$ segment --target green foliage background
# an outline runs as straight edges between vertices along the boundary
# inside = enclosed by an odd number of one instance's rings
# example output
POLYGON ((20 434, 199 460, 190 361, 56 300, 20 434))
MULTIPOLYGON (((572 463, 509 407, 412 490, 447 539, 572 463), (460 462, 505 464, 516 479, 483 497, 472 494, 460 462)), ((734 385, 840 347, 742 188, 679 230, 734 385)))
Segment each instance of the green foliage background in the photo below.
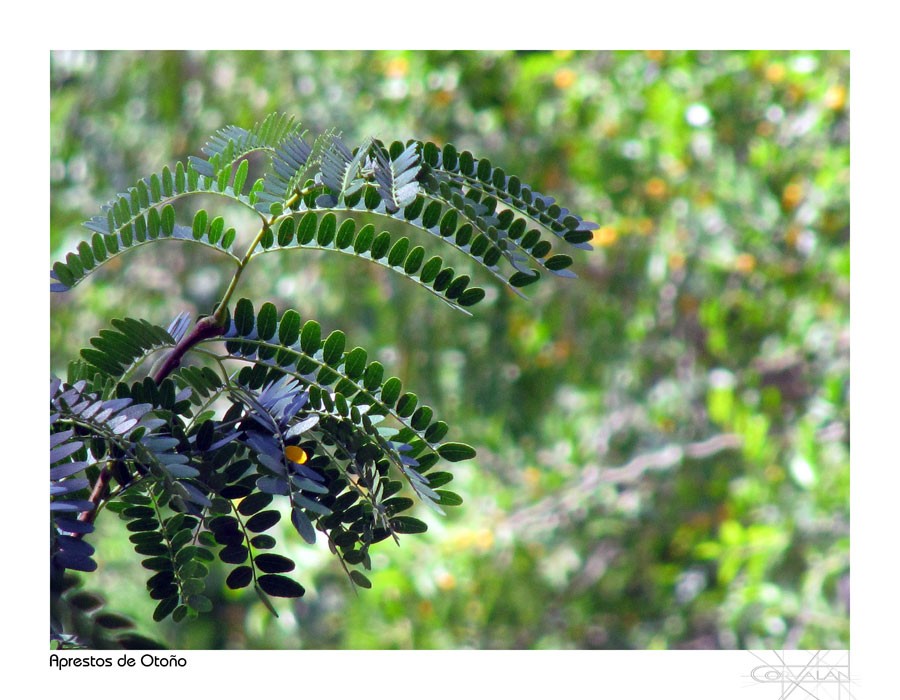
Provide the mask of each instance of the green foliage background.
MULTIPOLYGON (((355 594, 327 549, 290 544, 308 595, 273 617, 251 596, 220 588, 217 612, 189 625, 142 628, 177 648, 843 648, 849 647, 849 53, 842 52, 56 52, 51 55, 51 257, 58 260, 78 240, 79 224, 136 179, 199 151, 207 136, 227 123, 249 127, 273 110, 294 114, 315 133, 335 125, 350 142, 417 138, 458 145, 499 165, 599 225, 592 252, 575 255, 578 280, 547 280, 525 302, 481 279, 489 294, 470 320, 374 266, 307 253, 273 256, 247 271, 239 293, 341 328, 446 417, 456 438, 477 446, 479 458, 454 469, 465 504, 441 520, 420 509, 431 530, 373 556, 373 589, 355 594)), ((181 310, 208 314, 227 279, 225 266, 189 246, 154 246, 112 262, 76 290, 51 301, 51 369, 58 374, 109 318, 127 315, 164 325, 181 310)), ((114 608, 148 622, 153 604, 144 593, 144 575, 117 521, 101 518, 94 585, 114 608)))

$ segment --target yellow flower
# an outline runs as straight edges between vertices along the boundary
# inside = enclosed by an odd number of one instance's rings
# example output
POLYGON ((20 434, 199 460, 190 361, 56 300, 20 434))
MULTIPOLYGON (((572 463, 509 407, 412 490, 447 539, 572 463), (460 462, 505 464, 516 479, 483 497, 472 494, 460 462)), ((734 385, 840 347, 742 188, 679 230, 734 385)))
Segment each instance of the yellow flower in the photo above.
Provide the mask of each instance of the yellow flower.
POLYGON ((768 81, 772 83, 779 83, 783 81, 786 75, 786 70, 783 64, 779 63, 772 63, 767 66, 765 70, 765 76, 768 81))
POLYGON ((845 87, 840 85, 835 85, 830 87, 829 87, 825 94, 824 101, 827 108, 836 111, 843 109, 847 101, 847 92, 845 87))
POLYGON ((753 271, 756 266, 756 260, 753 255, 746 253, 740 253, 735 260, 735 268, 739 273, 747 274, 753 271))
POLYGON ((616 228, 611 225, 605 225, 593 232, 592 241, 593 244, 603 247, 609 246, 616 242, 618 235, 616 228))
POLYGON ((647 235, 653 232, 654 224, 653 219, 647 217, 643 217, 635 221, 635 228, 636 232, 642 235, 647 235))
POLYGON ((308 456, 306 452, 301 448, 297 446, 289 446, 285 448, 285 455, 288 460, 301 465, 307 462, 308 456))
POLYGON ((404 56, 399 56, 390 59, 386 64, 385 73, 387 77, 394 78, 401 78, 407 75, 409 71, 409 62, 404 56))
POLYGON ((437 576, 437 580, 436 582, 439 589, 443 591, 448 591, 454 589, 456 586, 456 579, 451 573, 443 572, 437 576))
POLYGON ((662 178, 654 177, 646 182, 645 187, 645 192, 648 197, 655 199, 661 199, 666 196, 668 189, 666 182, 662 178))
POLYGON ((476 548, 481 551, 485 551, 489 549, 493 546, 494 540, 493 534, 490 530, 484 529, 476 532, 475 542, 476 548))
POLYGON ((523 471, 523 478, 526 484, 531 487, 536 487, 540 483, 541 473, 537 468, 529 466, 523 471))
POLYGON ((554 74, 554 85, 560 89, 565 89, 571 87, 574 83, 576 79, 576 75, 575 72, 567 68, 561 68, 554 74))
POLYGON ((802 184, 796 182, 792 182, 785 187, 782 194, 782 203, 785 209, 791 210, 796 208, 802 200, 804 195, 804 190, 802 184))

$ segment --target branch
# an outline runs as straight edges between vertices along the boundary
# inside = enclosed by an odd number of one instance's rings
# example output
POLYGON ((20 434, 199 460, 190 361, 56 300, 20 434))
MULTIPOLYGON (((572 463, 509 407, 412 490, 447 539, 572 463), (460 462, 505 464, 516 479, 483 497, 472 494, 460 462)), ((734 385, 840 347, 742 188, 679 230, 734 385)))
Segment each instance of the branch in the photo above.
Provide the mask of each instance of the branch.
POLYGON ((588 505, 591 497, 603 484, 626 485, 636 483, 650 471, 663 471, 681 464, 685 458, 703 459, 724 451, 739 449, 743 443, 739 435, 725 433, 702 441, 680 445, 673 444, 656 451, 638 455, 621 467, 610 467, 590 466, 583 469, 578 479, 558 492, 550 495, 530 506, 518 511, 505 520, 504 526, 515 532, 545 530, 561 527, 580 517, 578 513, 588 505))
POLYGON ((158 385, 179 365, 182 358, 193 346, 202 341, 220 335, 226 329, 213 315, 201 319, 190 332, 186 334, 166 356, 152 377, 158 385))

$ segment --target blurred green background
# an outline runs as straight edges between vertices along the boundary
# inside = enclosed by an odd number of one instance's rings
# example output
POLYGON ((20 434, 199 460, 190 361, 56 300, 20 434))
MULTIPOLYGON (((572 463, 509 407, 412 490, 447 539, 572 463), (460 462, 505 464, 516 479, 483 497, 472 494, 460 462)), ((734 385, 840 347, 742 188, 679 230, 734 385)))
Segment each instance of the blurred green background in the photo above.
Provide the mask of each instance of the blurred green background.
MULTIPOLYGON (((265 258, 247 270, 238 295, 295 308, 364 347, 452 425, 449 437, 476 445, 478 459, 453 467, 464 504, 439 520, 420 508, 430 532, 373 549, 373 589, 355 595, 334 557, 285 531, 280 539, 308 592, 296 605, 285 601, 276 620, 249 594, 225 590, 221 572, 209 583, 218 611, 190 624, 155 626, 139 560, 114 516, 100 519, 98 570, 87 582, 118 610, 137 617, 143 631, 177 648, 607 648, 849 648, 849 53, 843 52, 56 52, 51 55, 51 260, 59 259, 81 239, 80 224, 124 187, 200 150, 209 134, 229 123, 249 127, 273 110, 294 114, 314 133, 334 125, 348 141, 420 138, 470 149, 598 224, 592 253, 575 252, 577 280, 546 279, 523 301, 473 274, 490 293, 470 320, 374 265, 306 252, 265 258)), ((81 287, 51 299, 51 370, 64 377, 67 363, 112 317, 132 316, 165 325, 179 312, 208 313, 228 278, 226 263, 190 246, 160 244, 110 262, 81 287)), ((225 216, 241 230, 238 211, 225 216)))

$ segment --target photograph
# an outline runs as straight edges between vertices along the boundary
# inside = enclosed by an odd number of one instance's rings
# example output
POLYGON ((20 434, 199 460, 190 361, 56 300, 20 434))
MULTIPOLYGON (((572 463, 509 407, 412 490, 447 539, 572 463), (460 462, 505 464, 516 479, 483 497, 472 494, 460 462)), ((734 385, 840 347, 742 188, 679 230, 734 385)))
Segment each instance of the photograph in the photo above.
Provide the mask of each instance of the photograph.
POLYGON ((137 650, 162 665, 179 663, 179 652, 207 650, 748 651, 746 669, 779 663, 770 650, 830 653, 830 673, 844 673, 850 625, 850 50, 70 50, 50 50, 50 649, 59 665, 87 650, 137 650))

